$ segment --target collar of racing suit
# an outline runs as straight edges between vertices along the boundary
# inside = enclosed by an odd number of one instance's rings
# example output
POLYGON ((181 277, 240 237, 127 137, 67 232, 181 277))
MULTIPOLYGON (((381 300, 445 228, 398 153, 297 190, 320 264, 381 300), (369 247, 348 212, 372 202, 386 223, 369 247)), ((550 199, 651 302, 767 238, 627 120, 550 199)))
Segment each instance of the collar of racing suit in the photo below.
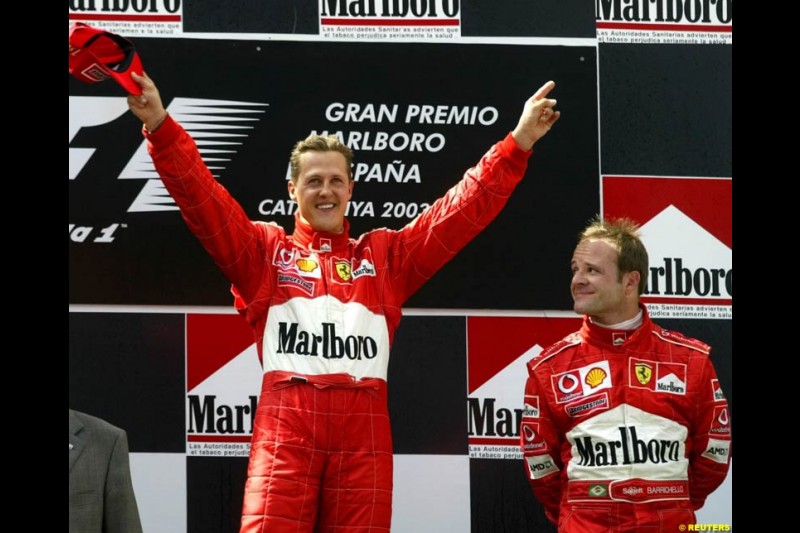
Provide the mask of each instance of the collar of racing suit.
POLYGON ((605 327, 594 323, 585 315, 581 331, 582 337, 588 341, 616 348, 621 348, 633 343, 637 343, 651 328, 651 321, 648 312, 644 305, 640 303, 639 306, 642 312, 642 321, 639 327, 631 330, 619 329, 605 327))
POLYGON ((350 239, 349 234, 350 224, 346 217, 343 221, 345 227, 341 233, 332 233, 317 231, 313 229, 310 225, 302 220, 298 212, 295 213, 295 228, 292 237, 296 243, 312 251, 321 252, 331 252, 347 248, 350 239))

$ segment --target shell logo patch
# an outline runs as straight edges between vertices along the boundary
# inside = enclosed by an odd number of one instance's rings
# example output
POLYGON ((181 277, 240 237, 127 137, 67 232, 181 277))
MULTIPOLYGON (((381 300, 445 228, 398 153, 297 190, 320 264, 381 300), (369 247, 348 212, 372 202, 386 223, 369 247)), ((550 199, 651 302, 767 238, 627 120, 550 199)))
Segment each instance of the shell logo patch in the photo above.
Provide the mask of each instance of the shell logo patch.
POLYGON ((578 398, 582 398, 612 386, 610 369, 608 361, 600 361, 579 368, 551 376, 551 382, 558 403, 564 403, 578 398))
POLYGON ((605 379, 607 377, 607 373, 601 368, 594 368, 586 375, 585 382, 592 388, 599 386, 605 379))
POLYGON ((296 261, 296 265, 298 269, 302 272, 312 272, 318 268, 318 264, 315 260, 308 258, 301 258, 296 261))

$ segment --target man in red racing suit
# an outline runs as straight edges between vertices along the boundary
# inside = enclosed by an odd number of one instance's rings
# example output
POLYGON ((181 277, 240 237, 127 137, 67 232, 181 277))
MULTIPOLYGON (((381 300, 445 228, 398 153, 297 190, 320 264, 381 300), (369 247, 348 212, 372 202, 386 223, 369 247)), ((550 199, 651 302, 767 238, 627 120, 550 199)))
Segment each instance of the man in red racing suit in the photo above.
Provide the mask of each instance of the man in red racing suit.
POLYGON ((524 174, 533 143, 547 133, 561 113, 552 109, 557 101, 545 98, 555 84, 548 82, 526 102, 516 129, 495 145, 463 179, 412 222, 400 230, 377 229, 351 239, 343 210, 353 189, 347 146, 314 135, 297 145, 292 156, 293 175, 288 192, 298 205, 293 234, 271 223, 253 222, 206 168, 191 137, 165 111, 154 83, 147 76, 135 77, 144 94, 128 98, 130 109, 142 120, 150 154, 164 183, 178 205, 187 224, 231 282, 236 307, 253 329, 264 374, 255 418, 240 532, 319 531, 388 531, 391 523, 392 487, 392 442, 388 415, 386 380, 390 348, 404 302, 497 215, 524 174))
POLYGON ((581 329, 548 348, 529 362, 520 438, 526 471, 535 495, 560 532, 685 532, 687 525, 696 523, 694 511, 703 506, 707 496, 725 480, 729 466, 731 434, 728 406, 709 356, 710 346, 653 324, 645 307, 637 302, 647 271, 647 256, 631 222, 596 222, 585 231, 573 257, 572 291, 576 311, 586 315, 581 329))

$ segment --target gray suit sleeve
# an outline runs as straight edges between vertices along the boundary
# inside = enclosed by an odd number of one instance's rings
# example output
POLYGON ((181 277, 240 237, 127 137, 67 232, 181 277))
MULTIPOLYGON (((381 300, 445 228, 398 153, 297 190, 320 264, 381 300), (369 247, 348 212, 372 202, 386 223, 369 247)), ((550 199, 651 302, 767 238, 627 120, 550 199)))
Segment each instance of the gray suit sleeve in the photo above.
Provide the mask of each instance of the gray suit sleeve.
POLYGON ((133 488, 130 470, 128 445, 126 432, 122 429, 117 435, 111 454, 104 495, 105 501, 104 508, 103 529, 104 533, 142 533, 142 528, 136 500, 133 488))

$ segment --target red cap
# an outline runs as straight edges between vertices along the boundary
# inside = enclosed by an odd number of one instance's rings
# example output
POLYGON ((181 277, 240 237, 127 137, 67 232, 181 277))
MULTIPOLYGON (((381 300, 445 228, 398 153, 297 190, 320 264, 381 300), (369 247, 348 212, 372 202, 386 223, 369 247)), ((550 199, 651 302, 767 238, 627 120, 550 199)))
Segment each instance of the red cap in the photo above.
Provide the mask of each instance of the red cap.
POLYGON ((141 75, 143 71, 141 61, 131 41, 116 34, 95 28, 77 21, 69 26, 69 73, 76 78, 87 83, 95 83, 110 78, 115 79, 129 94, 138 95, 142 93, 141 87, 130 76, 131 71, 141 75))

